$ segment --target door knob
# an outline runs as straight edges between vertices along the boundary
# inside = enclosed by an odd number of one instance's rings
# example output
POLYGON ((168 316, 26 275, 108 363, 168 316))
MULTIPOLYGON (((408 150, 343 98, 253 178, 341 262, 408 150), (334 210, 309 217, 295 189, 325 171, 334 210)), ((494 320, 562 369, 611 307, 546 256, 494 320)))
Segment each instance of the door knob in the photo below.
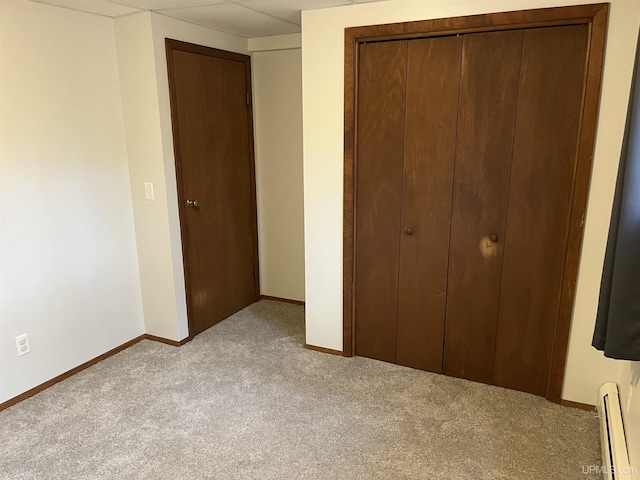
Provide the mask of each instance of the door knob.
POLYGON ((413 230, 411 228, 407 228, 405 231, 405 234, 410 235, 414 234, 413 233, 413 230))
POLYGON ((495 234, 491 234, 489 237, 490 241, 495 243, 498 242, 498 236, 495 234))
POLYGON ((199 207, 199 202, 196 200, 191 199, 187 199, 186 201, 186 205, 191 208, 195 208, 199 207))

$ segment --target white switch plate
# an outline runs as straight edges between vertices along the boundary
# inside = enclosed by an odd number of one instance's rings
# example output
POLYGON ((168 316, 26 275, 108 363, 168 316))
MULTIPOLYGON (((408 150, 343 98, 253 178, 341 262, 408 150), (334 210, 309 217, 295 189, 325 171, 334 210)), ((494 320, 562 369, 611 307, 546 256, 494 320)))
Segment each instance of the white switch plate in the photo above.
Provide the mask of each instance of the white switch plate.
POLYGON ((154 200, 155 198, 154 194, 153 183, 149 182, 145 182, 144 184, 145 198, 148 200, 154 200))
POLYGON ((18 356, 22 356, 27 354, 31 351, 28 338, 28 334, 27 333, 15 337, 16 347, 18 352, 18 356))

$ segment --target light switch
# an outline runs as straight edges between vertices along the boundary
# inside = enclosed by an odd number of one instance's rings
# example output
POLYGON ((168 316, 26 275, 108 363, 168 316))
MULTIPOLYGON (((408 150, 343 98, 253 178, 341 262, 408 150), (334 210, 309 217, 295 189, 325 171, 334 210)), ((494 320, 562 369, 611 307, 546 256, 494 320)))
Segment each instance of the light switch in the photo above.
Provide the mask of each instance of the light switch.
POLYGON ((154 200, 154 194, 153 183, 149 182, 145 182, 144 184, 145 198, 148 200, 154 200))

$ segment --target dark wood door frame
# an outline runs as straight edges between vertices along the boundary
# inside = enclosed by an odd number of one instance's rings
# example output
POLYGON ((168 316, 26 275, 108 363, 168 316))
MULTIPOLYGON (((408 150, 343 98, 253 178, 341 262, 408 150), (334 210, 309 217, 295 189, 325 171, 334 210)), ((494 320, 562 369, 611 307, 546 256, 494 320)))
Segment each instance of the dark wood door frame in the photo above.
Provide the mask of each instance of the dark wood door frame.
POLYGON ((175 79, 172 73, 174 69, 174 62, 173 51, 179 51, 193 53, 243 63, 245 67, 245 72, 247 99, 247 118, 249 162, 250 166, 251 210, 253 222, 253 240, 255 299, 256 302, 261 298, 260 291, 258 244, 257 211, 255 165, 252 101, 251 60, 250 56, 189 43, 167 38, 165 41, 171 109, 173 138, 177 185, 178 207, 182 237, 182 247, 183 263, 187 301, 187 315, 190 340, 194 335, 194 328, 192 324, 192 316, 190 304, 191 292, 189 281, 189 264, 187 252, 188 244, 185 240, 186 228, 186 198, 181 179, 183 173, 179 132, 177 127, 178 123, 175 79))
POLYGON ((570 220, 560 302, 556 322, 548 386, 545 398, 560 404, 564 375, 566 358, 582 239, 597 121, 609 4, 584 5, 509 12, 350 28, 345 29, 344 183, 343 278, 343 356, 355 355, 355 300, 354 296, 355 268, 355 222, 356 214, 355 193, 357 173, 357 144, 358 52, 360 43, 375 41, 422 38, 436 36, 550 26, 585 24, 589 27, 589 42, 579 138, 578 143, 570 220))

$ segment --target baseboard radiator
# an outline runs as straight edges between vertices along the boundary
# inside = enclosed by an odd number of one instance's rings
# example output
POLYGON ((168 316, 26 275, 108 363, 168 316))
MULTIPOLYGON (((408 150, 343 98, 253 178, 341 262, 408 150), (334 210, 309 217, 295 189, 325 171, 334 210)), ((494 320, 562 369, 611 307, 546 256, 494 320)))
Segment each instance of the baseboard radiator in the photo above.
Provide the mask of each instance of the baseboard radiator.
POLYGON ((611 381, 602 385, 599 391, 599 400, 597 408, 600 421, 601 441, 603 464, 601 471, 606 480, 629 480, 631 479, 629 462, 621 410, 617 385, 611 381))

